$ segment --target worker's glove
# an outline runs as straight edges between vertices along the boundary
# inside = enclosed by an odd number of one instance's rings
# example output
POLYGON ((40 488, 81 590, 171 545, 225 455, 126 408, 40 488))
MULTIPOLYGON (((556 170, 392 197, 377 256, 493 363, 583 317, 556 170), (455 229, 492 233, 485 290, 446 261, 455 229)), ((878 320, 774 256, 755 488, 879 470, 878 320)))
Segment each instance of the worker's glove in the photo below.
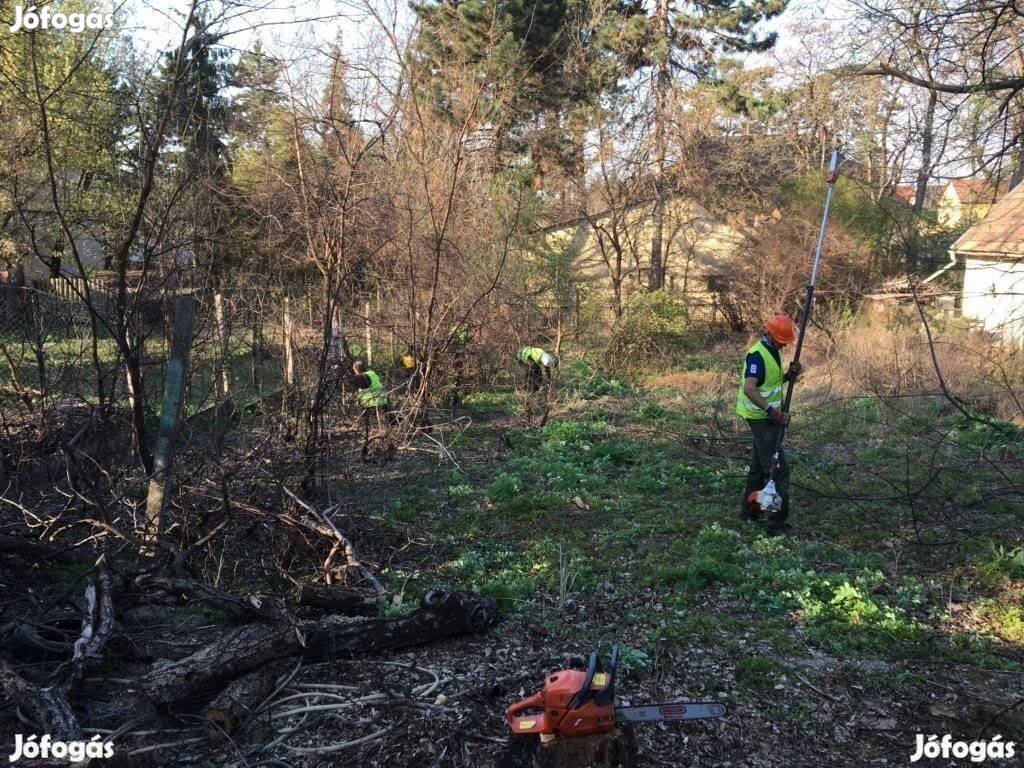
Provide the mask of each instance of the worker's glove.
POLYGON ((795 382, 800 374, 802 373, 802 364, 798 361, 793 361, 790 365, 785 377, 786 381, 795 382))
POLYGON ((771 406, 769 406, 766 410, 767 417, 772 423, 784 426, 789 424, 790 420, 790 414, 786 412, 778 410, 771 406))

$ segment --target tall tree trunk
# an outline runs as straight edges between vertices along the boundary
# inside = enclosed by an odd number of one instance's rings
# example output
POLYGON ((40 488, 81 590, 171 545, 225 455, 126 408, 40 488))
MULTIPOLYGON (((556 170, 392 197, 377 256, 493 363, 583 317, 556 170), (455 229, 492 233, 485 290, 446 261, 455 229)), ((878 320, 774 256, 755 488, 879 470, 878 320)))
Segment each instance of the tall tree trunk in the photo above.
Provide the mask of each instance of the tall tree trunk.
MULTIPOLYGON (((1019 92, 1014 97, 1017 102, 1017 108, 1014 112, 1014 122, 1015 134, 1014 139, 1017 149, 1016 164, 1012 172, 1009 182, 1009 189, 1013 190, 1024 177, 1024 116, 1022 116, 1022 100, 1019 92)), ((1014 44, 1014 53, 1017 65, 1017 76, 1024 76, 1024 48, 1022 48, 1020 37, 1016 27, 1011 24, 1010 28, 1014 44)))
POLYGON ((147 498, 146 521, 146 540, 154 540, 159 534, 161 519, 171 487, 175 445, 180 417, 184 402, 196 307, 196 301, 192 296, 182 295, 176 298, 173 339, 165 378, 164 393, 159 430, 153 462, 153 469, 147 498))
POLYGON ((918 223, 924 206, 933 163, 932 158, 932 149, 934 138, 934 125, 938 94, 935 90, 930 90, 922 129, 921 162, 917 174, 915 196, 913 208, 914 217, 908 239, 907 260, 906 266, 908 274, 914 272, 918 266, 921 243, 918 223))
POLYGON ((371 308, 370 302, 366 301, 364 305, 364 325, 365 347, 365 353, 368 365, 373 366, 373 353, 370 314, 371 308))
POLYGON ((217 335, 217 350, 215 360, 215 390, 218 401, 226 401, 230 392, 230 381, 228 367, 229 346, 228 341, 229 336, 225 311, 223 293, 219 285, 213 294, 213 301, 215 325, 215 331, 217 335))
POLYGON ((284 382, 287 393, 295 386, 295 369, 293 335, 293 321, 290 304, 290 299, 286 296, 283 301, 283 315, 282 322, 283 338, 284 382))
MULTIPOLYGON (((655 192, 655 201, 652 220, 651 258, 649 280, 649 289, 653 291, 661 288, 664 280, 663 237, 664 224, 665 190, 664 178, 666 154, 665 139, 666 101, 670 75, 669 53, 665 52, 663 60, 658 63, 655 79, 655 114, 654 118, 655 162, 654 182, 655 192)), ((663 44, 667 46, 669 37, 669 0, 659 0, 658 11, 660 28, 663 44)))

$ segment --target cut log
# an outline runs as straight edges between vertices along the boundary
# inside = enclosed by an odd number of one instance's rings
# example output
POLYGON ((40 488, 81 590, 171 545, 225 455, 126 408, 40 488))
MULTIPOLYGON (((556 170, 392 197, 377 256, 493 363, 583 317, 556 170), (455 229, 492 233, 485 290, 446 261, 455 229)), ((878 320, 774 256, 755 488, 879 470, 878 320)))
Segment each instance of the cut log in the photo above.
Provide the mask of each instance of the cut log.
POLYGON ((275 664, 249 672, 232 682, 205 709, 206 731, 207 737, 214 742, 222 741, 234 733, 254 716, 258 707, 272 693, 285 666, 280 664, 275 664))
POLYGON ((380 603, 376 596, 355 590, 347 589, 333 585, 326 585, 318 583, 304 583, 299 586, 295 599, 297 605, 328 612, 348 615, 371 616, 377 614, 380 609, 380 603))
POLYGON ((316 620, 297 621, 293 626, 269 626, 265 624, 251 624, 237 628, 180 660, 156 664, 138 680, 138 690, 151 702, 161 705, 210 693, 226 681, 271 661, 294 655, 321 656, 351 655, 399 650, 444 638, 485 630, 497 622, 497 607, 492 599, 469 593, 430 590, 424 597, 420 608, 405 616, 364 618, 332 615, 316 620))
POLYGON ((68 703, 63 689, 59 686, 43 687, 29 682, 16 673, 6 662, 0 659, 0 691, 4 692, 6 698, 15 703, 24 715, 38 726, 38 734, 49 734, 54 741, 77 741, 82 737, 78 721, 68 703))
POLYGON ((552 751, 554 758, 554 768, 633 768, 637 765, 635 744, 624 731, 617 729, 608 733, 585 737, 556 739, 548 748, 552 751))
POLYGON ((307 653, 314 656, 342 654, 380 653, 430 643, 444 638, 483 631, 496 623, 498 614, 495 600, 475 594, 438 589, 428 591, 423 597, 420 608, 405 616, 393 618, 372 618, 368 619, 331 615, 314 622, 302 623, 304 630, 308 632, 307 653))
POLYGON ((237 628, 182 659, 168 662, 157 662, 139 679, 139 689, 143 696, 158 705, 209 694, 214 688, 237 675, 273 660, 295 654, 301 650, 295 629, 290 627, 273 627, 262 624, 251 624, 237 628))

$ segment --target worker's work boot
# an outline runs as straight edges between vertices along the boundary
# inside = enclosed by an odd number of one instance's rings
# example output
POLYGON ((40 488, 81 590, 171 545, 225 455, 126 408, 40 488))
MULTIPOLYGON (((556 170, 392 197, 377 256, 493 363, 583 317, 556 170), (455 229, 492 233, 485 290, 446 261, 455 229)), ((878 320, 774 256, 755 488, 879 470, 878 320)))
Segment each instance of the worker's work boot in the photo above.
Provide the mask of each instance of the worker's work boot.
POLYGON ((770 536, 781 536, 789 534, 792 530, 792 526, 786 522, 786 516, 784 515, 774 515, 764 522, 765 532, 770 536))

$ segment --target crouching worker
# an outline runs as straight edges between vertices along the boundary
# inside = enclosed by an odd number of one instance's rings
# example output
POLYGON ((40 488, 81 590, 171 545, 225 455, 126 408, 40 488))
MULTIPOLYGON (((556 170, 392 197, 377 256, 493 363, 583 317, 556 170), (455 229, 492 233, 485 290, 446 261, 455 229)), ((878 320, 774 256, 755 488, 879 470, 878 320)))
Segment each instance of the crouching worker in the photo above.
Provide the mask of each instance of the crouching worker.
POLYGON ((404 387, 407 394, 410 394, 418 387, 421 380, 421 367, 413 349, 410 346, 399 360, 400 369, 405 378, 404 387))
MULTIPOLYGON (((761 511, 756 501, 757 494, 767 483, 771 476, 772 463, 781 432, 790 421, 790 414, 781 409, 783 398, 783 383, 800 374, 800 363, 794 363, 785 375, 782 371, 781 349, 796 341, 796 330, 793 322, 788 316, 778 315, 768 321, 758 341, 747 351, 737 398, 736 413, 745 420, 751 432, 753 443, 751 459, 741 509, 741 519, 760 522, 761 511)), ((787 523, 789 500, 789 467, 783 460, 776 469, 775 482, 776 490, 781 498, 781 509, 772 512, 764 524, 770 533, 779 533, 788 529, 787 523)))
POLYGON ((356 401, 363 409, 361 416, 364 428, 364 442, 361 454, 365 457, 368 451, 371 411, 375 417, 379 428, 386 430, 386 420, 382 417, 389 405, 389 396, 376 372, 369 367, 364 358, 358 358, 353 364, 354 383, 357 389, 356 394, 356 401))
POLYGON ((539 347, 523 347, 517 353, 516 358, 518 363, 525 368, 525 387, 528 392, 538 392, 545 383, 550 383, 552 367, 555 363, 555 357, 539 347))

